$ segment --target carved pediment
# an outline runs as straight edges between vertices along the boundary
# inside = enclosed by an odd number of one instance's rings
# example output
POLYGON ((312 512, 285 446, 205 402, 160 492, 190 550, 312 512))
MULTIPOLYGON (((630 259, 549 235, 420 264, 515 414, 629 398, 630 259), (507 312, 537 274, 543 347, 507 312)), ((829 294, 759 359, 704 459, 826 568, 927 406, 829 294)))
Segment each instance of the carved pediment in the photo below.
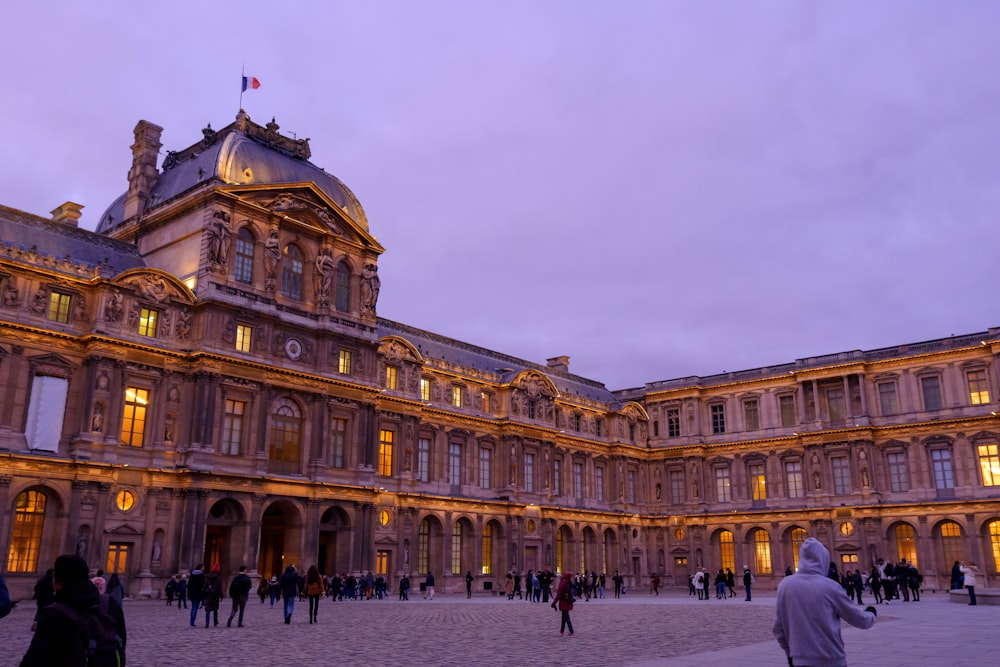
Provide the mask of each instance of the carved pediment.
POLYGON ((53 375, 61 377, 68 377, 72 371, 75 365, 59 355, 55 354, 46 354, 33 357, 29 359, 31 366, 36 373, 53 375))
POLYGON ((139 536, 143 534, 143 532, 127 524, 121 524, 108 526, 105 530, 105 534, 109 534, 121 536, 139 536))
POLYGON ((193 295, 187 287, 173 276, 168 273, 154 269, 134 269, 125 272, 116 277, 114 282, 122 286, 131 288, 138 299, 159 304, 164 304, 173 299, 193 304, 194 299, 193 295))
POLYGON ((390 363, 398 363, 402 361, 410 361, 416 363, 423 363, 422 357, 415 347, 403 338, 396 336, 388 336, 381 339, 377 353, 390 363))
POLYGON ((555 386, 549 378, 542 373, 535 371, 527 370, 518 374, 512 383, 512 385, 522 390, 528 398, 549 397, 558 397, 559 394, 555 386))

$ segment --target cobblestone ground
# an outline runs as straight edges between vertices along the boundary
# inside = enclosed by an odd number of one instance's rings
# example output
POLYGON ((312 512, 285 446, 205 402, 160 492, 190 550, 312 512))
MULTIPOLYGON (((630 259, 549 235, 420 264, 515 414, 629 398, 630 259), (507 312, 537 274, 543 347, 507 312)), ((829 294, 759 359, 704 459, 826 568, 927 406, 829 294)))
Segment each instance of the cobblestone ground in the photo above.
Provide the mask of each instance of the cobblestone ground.
MULTIPOLYGON (((252 598, 248 605, 244 628, 226 627, 230 601, 223 600, 219 626, 206 629, 200 612, 196 628, 189 625, 189 611, 167 606, 163 601, 127 601, 128 663, 131 667, 262 664, 315 666, 332 662, 390 666, 429 665, 486 667, 504 665, 626 666, 645 661, 767 641, 774 613, 773 598, 747 603, 741 599, 698 601, 672 592, 658 597, 631 595, 622 598, 578 602, 572 614, 576 635, 559 637, 560 614, 546 605, 501 598, 440 595, 431 602, 422 599, 342 602, 321 601, 318 625, 308 624, 307 603, 298 601, 291 625, 284 625, 280 601, 273 608, 252 598)), ((34 605, 26 599, 0 625, 0 644, 14 666, 27 648, 34 605)))

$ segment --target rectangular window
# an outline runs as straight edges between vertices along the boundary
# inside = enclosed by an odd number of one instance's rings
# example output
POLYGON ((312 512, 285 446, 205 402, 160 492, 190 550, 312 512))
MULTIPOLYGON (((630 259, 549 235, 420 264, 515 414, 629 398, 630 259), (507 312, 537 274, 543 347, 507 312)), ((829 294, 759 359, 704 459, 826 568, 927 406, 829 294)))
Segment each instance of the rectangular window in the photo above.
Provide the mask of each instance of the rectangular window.
POLYGON ((895 452, 887 454, 887 459, 890 487, 891 492, 905 492, 909 490, 908 470, 905 452, 895 452))
POLYGON ((385 477, 392 477, 392 462, 394 438, 394 431, 386 429, 381 429, 379 437, 379 452, 378 475, 385 477))
POLYGON ((386 389, 393 390, 397 390, 397 380, 398 368, 391 366, 386 366, 385 385, 386 389))
POLYGON ((561 495, 561 461, 557 459, 553 461, 553 491, 556 496, 561 495))
POLYGON ((968 371, 967 375, 971 405, 984 405, 990 403, 989 393, 987 383, 987 376, 985 370, 968 371))
POLYGON ((420 378, 420 400, 428 403, 431 399, 431 381, 427 378, 420 378))
POLYGON ((881 382, 877 384, 881 413, 884 416, 894 415, 899 413, 896 386, 896 382, 881 382))
POLYGON ((331 421, 331 466, 339 468, 345 467, 345 460, 346 444, 348 420, 343 418, 333 418, 331 421))
POLYGON ((714 470, 715 474, 716 490, 716 498, 718 502, 731 502, 730 471, 728 467, 719 467, 714 470))
POLYGON ((998 444, 990 444, 978 445, 977 449, 982 476, 983 486, 1000 486, 1000 454, 998 454, 998 444))
POLYGON ((524 461, 524 487, 526 492, 534 492, 534 468, 535 454, 526 454, 524 461))
POLYGON ((598 418, 599 419, 595 419, 595 429, 596 437, 602 437, 602 424, 603 426, 602 420, 598 418))
POLYGON ((149 390, 135 387, 127 387, 125 394, 125 401, 123 413, 121 433, 121 440, 123 444, 136 447, 142 447, 146 417, 146 412, 149 401, 149 390))
POLYGON ((672 504, 677 505, 684 503, 685 499, 685 492, 684 475, 683 471, 678 470, 674 470, 669 472, 670 482, 670 496, 672 504))
POLYGON ((490 488, 490 480, 491 460, 492 450, 488 448, 480 448, 479 466, 480 478, 480 487, 484 489, 490 488))
POLYGON ((954 488, 954 482, 951 455, 951 451, 946 449, 932 450, 932 464, 935 482, 935 488, 939 490, 948 490, 954 488))
MULTIPOLYGON (((29 449, 54 452, 58 451, 65 417, 69 380, 65 378, 40 375, 34 375, 31 380, 31 388, 24 433, 29 449)), ((95 415, 95 421, 90 425, 94 431, 102 430, 103 411, 95 415)))
POLYGON ((158 312, 148 308, 141 308, 138 328, 138 334, 147 337, 156 337, 158 312))
POLYGON ((790 427, 796 425, 797 421, 796 417, 795 398, 793 395, 785 395, 779 397, 779 408, 782 427, 790 427))
POLYGON ((480 403, 480 411, 487 413, 491 412, 491 401, 490 394, 484 391, 480 391, 479 395, 480 403))
POLYGON ((530 419, 536 419, 536 401, 529 399, 527 402, 527 417, 530 419))
POLYGON ((759 409, 757 400, 747 400, 744 404, 745 427, 747 431, 752 431, 759 430, 759 409))
POLYGON ((582 463, 573 462, 573 473, 574 497, 578 500, 583 500, 583 467, 582 463))
POLYGON ((784 465, 786 478, 787 492, 788 498, 799 498, 803 497, 803 485, 801 461, 786 461, 784 465))
POLYGON ((452 442, 449 446, 449 483, 456 486, 461 484, 461 459, 462 447, 460 443, 452 442))
POLYGON ((635 471, 629 470, 627 473, 628 488, 627 489, 628 495, 627 500, 631 503, 636 503, 636 475, 635 471))
POLYGON ((581 430, 582 416, 579 412, 573 415, 574 431, 579 433, 581 430))
POLYGON ((680 409, 669 409, 666 411, 667 433, 667 437, 678 437, 681 435, 680 420, 680 409))
POLYGON ((942 409, 942 400, 940 384, 940 378, 936 376, 921 378, 921 386, 924 403, 924 409, 929 411, 942 409))
POLYGON ((827 389, 826 394, 829 417, 830 421, 837 421, 845 419, 846 415, 844 393, 843 389, 839 388, 835 389, 827 389))
POLYGON ((352 375, 353 355, 351 350, 340 349, 339 353, 338 362, 338 372, 342 375, 352 375))
POLYGON ((241 446, 246 405, 245 401, 226 399, 221 447, 221 453, 231 455, 239 455, 241 451, 241 446))
POLYGON ((252 327, 247 325, 237 324, 235 350, 243 352, 251 352, 252 348, 252 327))
POLYGON ((755 501, 761 501, 766 500, 767 496, 766 489, 766 484, 765 465, 761 463, 749 465, 749 470, 751 493, 751 499, 755 501))
POLYGON ((52 321, 63 323, 69 323, 69 313, 71 300, 71 296, 54 291, 50 293, 49 305, 47 313, 47 318, 52 321))
POLYGON ((710 406, 712 429, 712 434, 721 434, 726 432, 725 417, 725 405, 718 404, 710 406))
POLYGON ((604 500, 604 468, 598 466, 595 470, 595 486, 594 490, 595 500, 602 503, 604 500))
POLYGON ((840 495, 850 494, 851 490, 849 463, 848 458, 843 456, 836 456, 831 458, 831 463, 833 474, 834 493, 840 495))
POLYGON ((452 389, 452 401, 453 406, 458 407, 462 407, 462 399, 463 391, 461 387, 453 386, 452 389))
POLYGON ((421 437, 418 441, 417 464, 417 477, 420 482, 429 482, 430 439, 421 437))

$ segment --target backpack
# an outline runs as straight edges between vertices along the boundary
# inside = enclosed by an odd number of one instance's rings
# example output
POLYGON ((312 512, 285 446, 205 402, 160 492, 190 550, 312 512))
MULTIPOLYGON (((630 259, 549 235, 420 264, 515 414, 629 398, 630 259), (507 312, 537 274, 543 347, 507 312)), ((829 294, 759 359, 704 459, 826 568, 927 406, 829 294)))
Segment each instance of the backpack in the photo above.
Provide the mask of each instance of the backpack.
POLYGON ((100 595, 98 604, 92 607, 82 614, 72 607, 64 603, 55 603, 51 606, 70 618, 79 627, 81 640, 85 650, 88 667, 124 667, 125 659, 122 639, 118 631, 118 623, 109 612, 109 595, 100 595))

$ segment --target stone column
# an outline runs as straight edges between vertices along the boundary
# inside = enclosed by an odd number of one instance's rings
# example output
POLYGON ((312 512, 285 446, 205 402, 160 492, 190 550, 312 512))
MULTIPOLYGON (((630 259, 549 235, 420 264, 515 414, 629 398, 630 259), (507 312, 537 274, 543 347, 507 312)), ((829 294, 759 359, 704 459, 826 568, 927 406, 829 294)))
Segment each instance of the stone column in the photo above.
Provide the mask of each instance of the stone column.
POLYGON ((12 352, 6 360, 4 367, 7 371, 4 384, 5 398, 0 406, 0 430, 11 431, 18 431, 13 422, 13 415, 14 407, 19 402, 13 399, 13 395, 23 383, 20 376, 23 363, 23 356, 24 348, 19 345, 12 345, 12 352))
MULTIPOLYGON (((98 486, 98 491, 94 525, 92 534, 91 545, 97 542, 96 558, 93 563, 88 559, 91 569, 103 568, 107 553, 105 541, 105 526, 110 500, 111 483, 101 482, 98 486)), ((95 549, 92 545, 89 550, 94 554, 95 549)))
POLYGON ((853 416, 853 411, 851 405, 852 401, 851 398, 849 382, 849 375, 845 375, 842 380, 843 384, 845 407, 845 419, 848 420, 853 416))
POLYGON ((245 534, 244 552, 247 556, 247 564, 250 574, 254 576, 258 575, 259 554, 263 512, 264 512, 264 503, 267 497, 265 494, 254 493, 252 497, 252 508, 245 534))
POLYGON ((862 416, 867 416, 870 414, 868 409, 867 400, 867 395, 865 378, 864 374, 859 372, 857 375, 859 382, 859 387, 861 402, 861 406, 862 416))
MULTIPOLYGON (((152 556, 151 549, 154 542, 154 523, 157 499, 159 494, 159 488, 149 487, 145 489, 145 510, 143 534, 140 539, 138 549, 141 560, 140 567, 138 596, 147 599, 154 597, 152 566, 152 556)), ((162 550, 160 556, 162 561, 162 550)))
POLYGON ((306 515, 304 525, 304 533, 302 557, 303 563, 313 563, 318 561, 319 545, 319 513, 320 501, 317 499, 309 499, 305 501, 306 509, 306 515))

